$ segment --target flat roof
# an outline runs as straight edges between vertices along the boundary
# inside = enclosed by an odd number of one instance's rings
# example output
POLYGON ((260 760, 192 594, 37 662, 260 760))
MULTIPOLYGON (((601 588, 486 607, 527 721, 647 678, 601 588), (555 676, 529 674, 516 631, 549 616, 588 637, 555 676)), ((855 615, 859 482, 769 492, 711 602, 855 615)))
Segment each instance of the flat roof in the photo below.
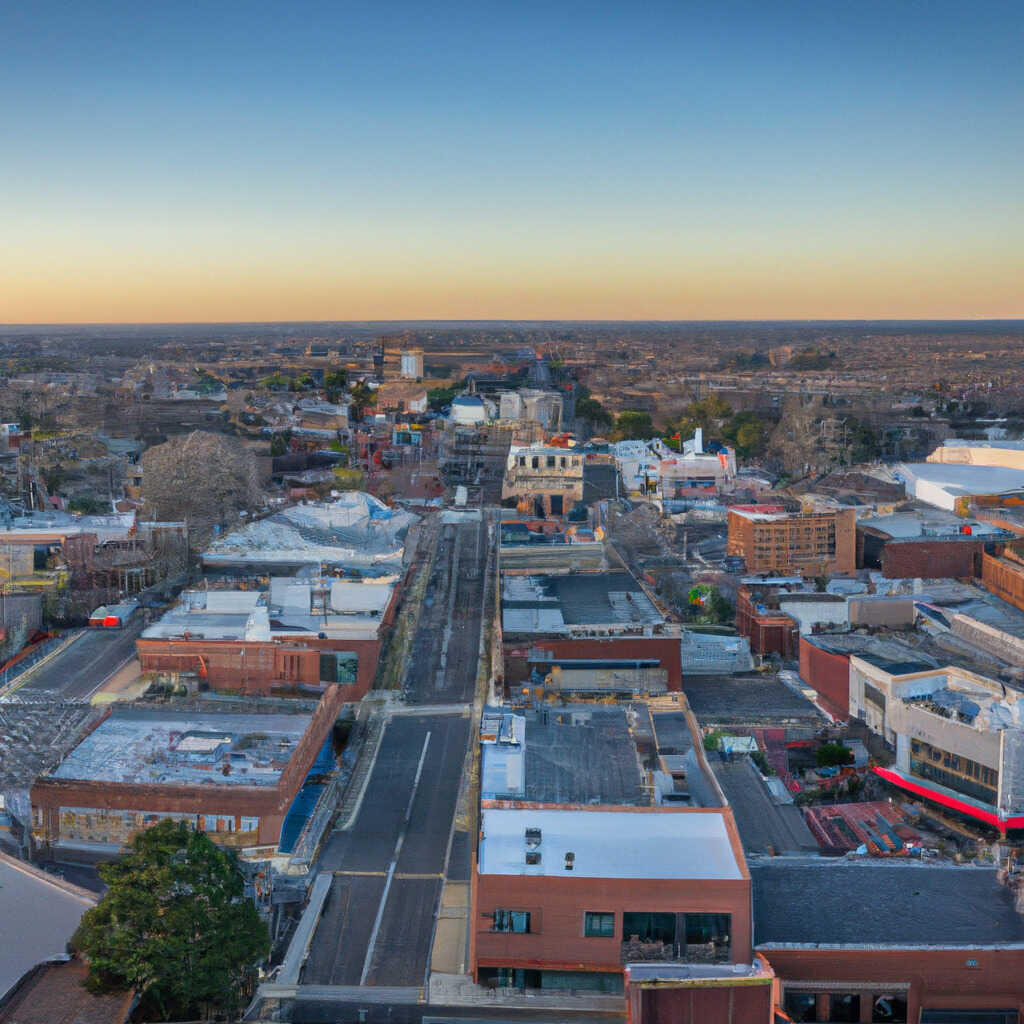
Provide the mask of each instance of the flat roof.
POLYGON ((787 944, 933 946, 1024 942, 1024 918, 1015 911, 1011 890, 999 884, 994 869, 887 861, 805 860, 779 858, 767 863, 751 863, 755 945, 787 944))
POLYGON ((684 879, 739 880, 744 876, 732 845, 723 814, 712 811, 663 809, 637 810, 605 810, 534 808, 484 808, 482 812, 482 836, 479 846, 479 874, 634 879, 684 879), (526 829, 540 829, 539 864, 526 864, 526 829), (573 870, 565 871, 566 853, 573 853, 573 870))
POLYGON ((51 777, 62 779, 176 786, 205 785, 223 787, 251 786, 274 787, 312 719, 310 714, 282 714, 184 713, 116 708, 66 756, 51 777))
POLYGON ((868 517, 858 520, 857 529, 868 529, 884 534, 893 540, 915 540, 946 539, 956 536, 968 540, 983 537, 996 537, 1009 536, 1008 532, 976 519, 961 517, 942 509, 931 508, 897 512, 889 515, 868 517), (962 532, 965 526, 972 531, 968 534, 962 532))
POLYGON ((491 722, 502 719, 497 743, 482 743, 481 794, 484 799, 516 798, 538 803, 628 805, 650 804, 650 798, 643 787, 630 717, 648 713, 641 705, 634 711, 621 707, 575 704, 571 706, 524 710, 512 714, 491 708, 485 710, 482 735, 491 722))
POLYGON ((996 494, 1024 488, 1024 470, 956 463, 926 463, 902 463, 895 471, 902 473, 912 481, 924 481, 938 486, 951 494, 969 495, 974 494, 996 494))
POLYGON ((664 622, 663 617, 631 574, 623 569, 605 572, 587 573, 514 575, 502 574, 502 612, 504 628, 507 632, 570 632, 573 626, 655 625, 664 622))

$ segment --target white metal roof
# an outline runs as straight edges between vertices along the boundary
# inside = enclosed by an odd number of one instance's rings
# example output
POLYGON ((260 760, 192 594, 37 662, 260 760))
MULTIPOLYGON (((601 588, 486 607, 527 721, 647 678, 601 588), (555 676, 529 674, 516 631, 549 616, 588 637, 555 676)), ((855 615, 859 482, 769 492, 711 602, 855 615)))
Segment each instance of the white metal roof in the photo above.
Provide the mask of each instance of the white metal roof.
POLYGON ((479 848, 479 870, 481 874, 530 875, 597 878, 673 879, 741 879, 743 875, 730 841, 723 814, 705 811, 677 810, 615 810, 484 808, 482 819, 482 837, 479 848), (541 829, 540 864, 526 864, 526 829, 541 829), (566 853, 573 853, 573 870, 565 870, 566 853))

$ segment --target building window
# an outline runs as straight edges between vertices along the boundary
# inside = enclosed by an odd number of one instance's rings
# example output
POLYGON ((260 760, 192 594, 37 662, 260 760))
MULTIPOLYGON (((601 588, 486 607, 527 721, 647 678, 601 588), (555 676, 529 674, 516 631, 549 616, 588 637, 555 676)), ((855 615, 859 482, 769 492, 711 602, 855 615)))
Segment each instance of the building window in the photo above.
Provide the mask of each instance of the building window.
POLYGON ((585 912, 584 921, 584 936, 589 937, 614 937, 615 931, 615 913, 603 912, 585 912))
POLYGON ((354 652, 344 651, 340 652, 320 652, 320 683, 337 683, 350 686, 356 682, 358 667, 358 654, 354 652))
POLYGON ((259 827, 259 818, 243 816, 240 820, 240 831, 246 833, 257 832, 259 827))
POLYGON ((546 456, 546 462, 547 468, 555 468, 556 464, 556 456, 546 456))
POLYGON ((493 931, 523 934, 530 933, 530 912, 496 909, 494 915, 493 931))
POLYGON ((539 457, 535 455, 532 459, 532 468, 535 469, 539 468, 539 457))
POLYGON ((623 936, 625 940, 637 939, 642 942, 648 943, 652 942, 675 943, 675 926, 676 922, 674 914, 639 912, 624 912, 623 917, 623 936))
POLYGON ((841 1024, 852 1022, 856 1024, 860 1021, 860 996, 856 994, 839 994, 829 996, 829 1020, 841 1024))
POLYGON ((799 1024, 818 1022, 817 1009, 817 999, 815 993, 794 991, 787 990, 784 999, 784 1009, 793 1021, 799 1024))
POLYGON ((905 995, 883 994, 874 998, 871 1021, 875 1024, 907 1024, 907 1003, 905 995))

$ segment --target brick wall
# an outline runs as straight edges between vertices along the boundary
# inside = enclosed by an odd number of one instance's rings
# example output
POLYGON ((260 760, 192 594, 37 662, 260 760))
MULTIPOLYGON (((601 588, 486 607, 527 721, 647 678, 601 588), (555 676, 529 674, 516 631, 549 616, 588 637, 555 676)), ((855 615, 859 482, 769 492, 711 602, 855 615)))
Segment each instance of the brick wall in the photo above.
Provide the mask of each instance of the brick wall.
POLYGON ((347 697, 336 684, 328 688, 317 707, 287 766, 274 787, 222 786, 208 785, 184 786, 62 779, 43 776, 30 789, 31 804, 42 816, 41 832, 48 843, 60 837, 59 807, 85 807, 109 810, 128 810, 172 813, 213 814, 260 817, 260 828, 254 844, 274 845, 278 842, 284 817, 329 734, 347 697))
POLYGON ((981 577, 982 581, 987 588, 999 597, 1024 611, 1024 565, 1006 561, 983 553, 981 577))
POLYGON ((627 991, 630 1024, 771 1024, 773 1017, 773 987, 770 979, 758 980, 757 984, 751 984, 744 978, 730 984, 727 980, 722 983, 703 981, 696 987, 672 987, 671 983, 642 987, 629 987, 627 991))
POLYGON ((751 912, 749 880, 614 879, 481 875, 474 871, 472 958, 474 972, 485 966, 508 966, 527 969, 621 971, 622 911, 673 913, 731 913, 731 961, 739 963, 751 961, 751 912), (531 912, 531 934, 491 932, 491 914, 496 908, 523 910, 531 912), (584 937, 584 913, 588 911, 616 913, 616 934, 614 938, 584 937))
POLYGON ((849 717, 849 656, 825 651, 811 643, 805 638, 801 638, 799 643, 800 659, 800 678, 818 693, 822 703, 834 716, 845 719, 849 717))
POLYGON ((249 641, 181 640, 138 639, 136 646, 142 671, 195 672, 199 670, 201 657, 205 665, 206 679, 212 689, 249 694, 268 695, 276 687, 292 685, 320 686, 320 651, 353 652, 358 656, 356 684, 345 687, 348 700, 358 700, 372 688, 381 646, 380 640, 354 640, 320 639, 310 635, 286 643, 249 641))
POLYGON ((887 542, 882 549, 880 562, 883 576, 887 578, 969 578, 978 575, 981 565, 981 555, 984 549, 984 540, 949 539, 929 541, 887 542))
POLYGON ((827 992, 855 991, 842 984, 862 985, 862 1020, 871 1020, 870 1012, 863 1014, 865 1001, 887 992, 886 983, 909 983, 907 1021, 917 1021, 922 1008, 975 1009, 1014 1009, 1024 1012, 1024 949, 946 949, 938 948, 911 950, 889 949, 785 949, 768 946, 757 947, 771 964, 783 985, 800 990, 799 982, 830 983, 827 992), (976 968, 967 966, 968 959, 977 962, 976 968))
POLYGON ((682 686, 680 638, 676 637, 595 637, 570 640, 557 640, 539 639, 530 643, 519 641, 504 644, 504 655, 506 684, 511 687, 524 683, 529 677, 530 668, 527 658, 530 648, 551 652, 554 662, 560 659, 587 659, 598 660, 635 659, 656 660, 668 674, 667 684, 669 691, 678 692, 682 686))

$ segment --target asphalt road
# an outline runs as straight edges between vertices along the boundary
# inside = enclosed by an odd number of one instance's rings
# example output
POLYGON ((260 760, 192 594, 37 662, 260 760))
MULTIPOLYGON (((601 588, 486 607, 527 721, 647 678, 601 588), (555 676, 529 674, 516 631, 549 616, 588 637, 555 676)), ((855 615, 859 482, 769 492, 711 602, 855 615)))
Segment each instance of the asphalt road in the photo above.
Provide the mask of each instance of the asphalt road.
POLYGON ((388 724, 353 828, 333 833, 326 844, 317 868, 336 873, 301 978, 302 985, 368 985, 419 986, 424 982, 436 912, 469 734, 469 718, 456 715, 396 715, 388 724))
POLYGON ((403 688, 404 699, 410 703, 464 703, 472 701, 475 689, 484 600, 484 585, 488 552, 488 532, 486 520, 481 522, 442 526, 435 558, 425 592, 417 631, 412 643, 403 688))
POLYGON ((64 699, 90 697, 119 668, 135 654, 135 640, 145 625, 142 615, 138 614, 130 626, 122 630, 104 629, 89 629, 40 667, 30 671, 28 679, 15 693, 22 698, 58 697, 64 699))

